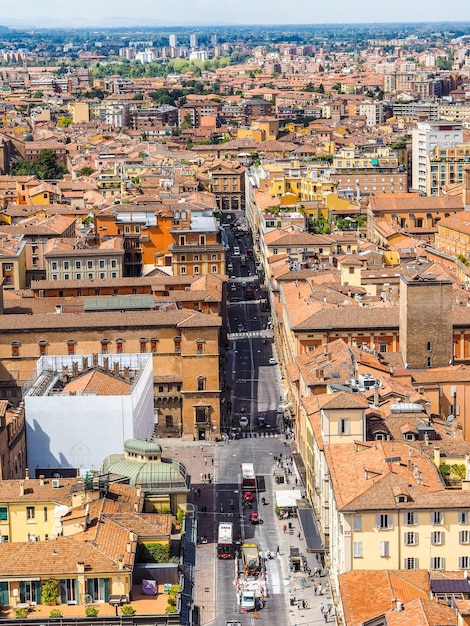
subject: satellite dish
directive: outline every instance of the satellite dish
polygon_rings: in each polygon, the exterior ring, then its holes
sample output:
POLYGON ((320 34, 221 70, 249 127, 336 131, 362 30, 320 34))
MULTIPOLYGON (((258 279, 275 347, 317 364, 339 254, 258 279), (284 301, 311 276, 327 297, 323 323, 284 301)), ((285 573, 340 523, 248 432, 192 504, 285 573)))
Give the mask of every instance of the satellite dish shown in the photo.
POLYGON ((454 414, 451 414, 448 416, 446 421, 449 423, 451 423, 455 418, 454 414))

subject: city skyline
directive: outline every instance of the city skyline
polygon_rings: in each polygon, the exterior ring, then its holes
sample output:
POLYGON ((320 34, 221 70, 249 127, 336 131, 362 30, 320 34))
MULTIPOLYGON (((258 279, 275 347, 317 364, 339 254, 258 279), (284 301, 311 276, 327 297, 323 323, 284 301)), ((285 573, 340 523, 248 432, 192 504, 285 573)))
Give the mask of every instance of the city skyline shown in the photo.
POLYGON ((451 0, 444 4, 435 0, 427 2, 420 0, 411 4, 403 0, 397 0, 393 6, 374 4, 363 0, 354 4, 341 0, 332 5, 308 5, 299 0, 289 3, 287 11, 285 3, 261 1, 254 5, 245 0, 220 3, 213 0, 199 0, 195 2, 184 0, 176 5, 165 5, 164 15, 159 6, 149 0, 137 0, 131 5, 123 0, 94 2, 85 0, 80 4, 80 13, 73 9, 73 5, 65 5, 59 0, 46 0, 39 5, 33 0, 24 0, 20 14, 14 5, 7 5, 2 9, 1 25, 14 28, 31 27, 43 28, 52 27, 116 27, 123 26, 172 27, 196 25, 270 25, 366 23, 460 22, 465 21, 467 14, 465 0, 451 0))

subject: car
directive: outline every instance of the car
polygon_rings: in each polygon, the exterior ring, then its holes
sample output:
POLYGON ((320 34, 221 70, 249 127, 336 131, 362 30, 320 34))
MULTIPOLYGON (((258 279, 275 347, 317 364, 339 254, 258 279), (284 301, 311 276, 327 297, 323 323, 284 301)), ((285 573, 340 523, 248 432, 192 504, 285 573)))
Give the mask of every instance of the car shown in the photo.
POLYGON ((277 413, 282 414, 284 414, 288 407, 286 404, 279 404, 276 409, 277 413))
POLYGON ((240 416, 239 423, 240 427, 244 427, 248 426, 249 422, 248 418, 246 416, 242 416, 241 418, 240 416))
POLYGON ((238 331, 241 332, 245 331, 245 325, 243 323, 239 323, 237 327, 238 331))
POLYGON ((237 246, 236 245, 233 249, 233 256, 240 256, 240 248, 237 246))
POLYGON ((269 358, 269 362, 268 360, 269 365, 277 365, 277 360, 273 357, 269 358))
POLYGON ((232 263, 228 263, 227 266, 227 270, 230 271, 228 272, 233 271, 233 265, 232 263))
POLYGON ((257 418, 258 427, 265 427, 267 426, 266 419, 264 415, 259 415, 257 418))
POLYGON ((237 277, 235 275, 231 275, 230 278, 231 281, 233 281, 237 280, 237 277))
POLYGON ((237 291, 237 285, 234 283, 232 283, 230 287, 230 291, 234 292, 237 291))
POLYGON ((249 516, 249 521, 254 525, 259 524, 263 524, 263 520, 260 517, 258 513, 251 513, 249 516))
POLYGON ((252 492, 248 491, 247 491, 243 493, 243 502, 252 502, 254 501, 254 497, 252 492))

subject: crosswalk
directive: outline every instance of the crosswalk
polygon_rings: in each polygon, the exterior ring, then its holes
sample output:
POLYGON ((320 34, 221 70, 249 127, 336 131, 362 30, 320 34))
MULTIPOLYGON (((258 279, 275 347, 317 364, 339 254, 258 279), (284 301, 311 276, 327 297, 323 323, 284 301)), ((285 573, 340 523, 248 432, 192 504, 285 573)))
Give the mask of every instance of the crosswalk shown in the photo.
POLYGON ((238 339, 253 338, 262 338, 273 339, 273 331, 268 329, 264 330, 248 331, 229 333, 227 335, 228 340, 230 341, 238 339))

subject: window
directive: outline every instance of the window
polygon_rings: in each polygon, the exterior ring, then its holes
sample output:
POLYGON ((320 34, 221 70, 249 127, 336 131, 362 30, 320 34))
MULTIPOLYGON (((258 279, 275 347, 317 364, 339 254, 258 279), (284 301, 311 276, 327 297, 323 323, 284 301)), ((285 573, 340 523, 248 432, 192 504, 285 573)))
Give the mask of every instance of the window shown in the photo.
POLYGON ((458 523, 461 524, 468 524, 469 522, 469 512, 465 510, 463 510, 458 512, 458 523))
POLYGON ((416 512, 405 512, 404 515, 404 524, 407 525, 417 525, 418 523, 418 516, 416 512))
POLYGON ((105 272, 100 272, 99 274, 99 278, 101 279, 105 279, 106 277, 106 276, 105 272))
POLYGON ((195 417, 196 423, 205 423, 207 420, 207 407, 195 407, 195 417))
POLYGON ((200 237, 200 245, 205 245, 206 241, 205 242, 205 237, 206 236, 202 235, 200 237))
POLYGON ((434 545, 443 545, 444 543, 444 539, 445 539, 443 531, 434 531, 432 532, 431 533, 431 544, 434 545))
POLYGON ((54 262, 51 262, 51 269, 53 270, 57 270, 58 268, 58 263, 56 261, 52 261, 54 262))
POLYGON ((75 348, 76 342, 73 340, 68 340, 67 343, 67 351, 69 355, 74 355, 75 353, 75 348))
POLYGON ((101 353, 104 354, 108 354, 108 350, 109 340, 105 339, 102 339, 100 343, 101 343, 101 353))
POLYGON ((114 259, 112 259, 111 262, 111 268, 113 269, 117 268, 117 261, 114 259))
POLYGON ((430 569, 433 570, 443 570, 445 567, 445 558, 443 557, 431 557, 430 564, 430 569))
POLYGON ((464 531, 459 531, 459 543, 462 544, 469 544, 470 542, 470 531, 466 530, 464 531))
POLYGON ((390 514, 379 514, 377 515, 376 516, 376 525, 377 529, 382 530, 389 529, 393 529, 393 516, 390 514))
POLYGON ((181 275, 185 275, 186 273, 186 268, 187 267, 183 266, 181 268, 181 275))
POLYGON ((436 525, 442 525, 444 522, 444 513, 441 511, 435 511, 431 512, 431 524, 436 525))
POLYGON ((68 261, 64 261, 63 264, 63 269, 65 270, 69 270, 70 268, 70 262, 68 261))
POLYGON ((427 351, 431 351, 432 347, 432 345, 430 341, 428 341, 427 344, 427 351))
POLYGON ((203 354, 204 352, 204 342, 202 341, 198 341, 197 344, 197 354, 203 354))
POLYGON ((99 267, 100 269, 104 269, 105 267, 105 261, 103 260, 99 260, 99 267))
POLYGON ((171 415, 166 415, 165 418, 165 424, 166 428, 172 428, 173 426, 173 416, 171 415))
POLYGON ((8 507, 0 507, 0 522, 8 521, 8 507))
POLYGON ((95 277, 94 276, 93 272, 88 272, 87 274, 87 278, 90 280, 91 280, 95 277))
POLYGON ((174 344, 175 352, 180 353, 181 353, 181 337, 177 337, 175 338, 174 339, 174 344))
POLYGON ((64 280, 70 280, 70 275, 69 273, 65 273, 64 276, 64 280))
POLYGON ((47 341, 45 340, 41 340, 38 342, 39 348, 39 352, 40 356, 46 355, 47 353, 47 341))
POLYGON ((383 557, 388 557, 389 555, 389 542, 387 541, 381 541, 380 544, 380 556, 383 557))
POLYGON ((350 422, 349 418, 343 418, 338 420, 338 434, 341 435, 346 435, 350 434, 350 422))
POLYGON ((81 280, 82 276, 82 274, 80 273, 76 273, 75 275, 75 279, 77 280, 81 280))
POLYGON ((218 269, 216 265, 212 265, 211 268, 211 273, 217 273, 217 271, 218 269))
POLYGON ((470 569, 470 556, 463 556, 458 558, 458 565, 459 569, 470 569))
POLYGON ((355 272, 355 268, 352 266, 351 266, 348 268, 349 274, 354 274, 355 272))
POLYGON ((362 547, 362 542, 354 542, 353 545, 353 554, 355 558, 362 558, 363 554, 362 547))
POLYGON ((362 531, 362 515, 354 515, 353 518, 353 527, 354 531, 362 531))
POLYGON ((140 338, 139 342, 140 346, 140 352, 142 353, 146 353, 147 351, 147 339, 145 338, 140 338))
POLYGON ((197 390, 199 391, 203 391, 205 390, 206 380, 205 378, 200 376, 200 377, 197 378, 197 390))
POLYGON ((418 569, 418 559, 416 558, 405 558, 404 561, 404 569, 410 570, 417 569, 418 569))
POLYGON ((91 260, 87 260, 87 269, 93 269, 93 261, 91 260))
POLYGON ((405 532, 404 535, 404 544, 409 546, 412 545, 417 545, 418 543, 418 533, 416 532, 405 532))
POLYGON ((123 343, 124 343, 122 339, 117 339, 116 342, 116 350, 117 354, 122 354, 123 352, 123 343))
POLYGON ((47 522, 48 520, 48 509, 47 507, 43 507, 44 521, 47 522))
POLYGON ((199 275, 199 270, 200 270, 199 266, 194 266, 194 275, 199 275))
POLYGON ((20 347, 20 343, 15 341, 11 342, 11 356, 14 357, 19 357, 20 355, 19 349, 20 347))
POLYGON ((151 341, 151 352, 153 353, 157 353, 158 345, 158 340, 157 338, 153 338, 149 341, 151 341))
POLYGON ((81 262, 80 260, 76 260, 75 263, 75 269, 81 269, 81 262))
POLYGON ((27 506, 26 509, 26 516, 27 520, 35 520, 35 507, 33 506, 27 506))

